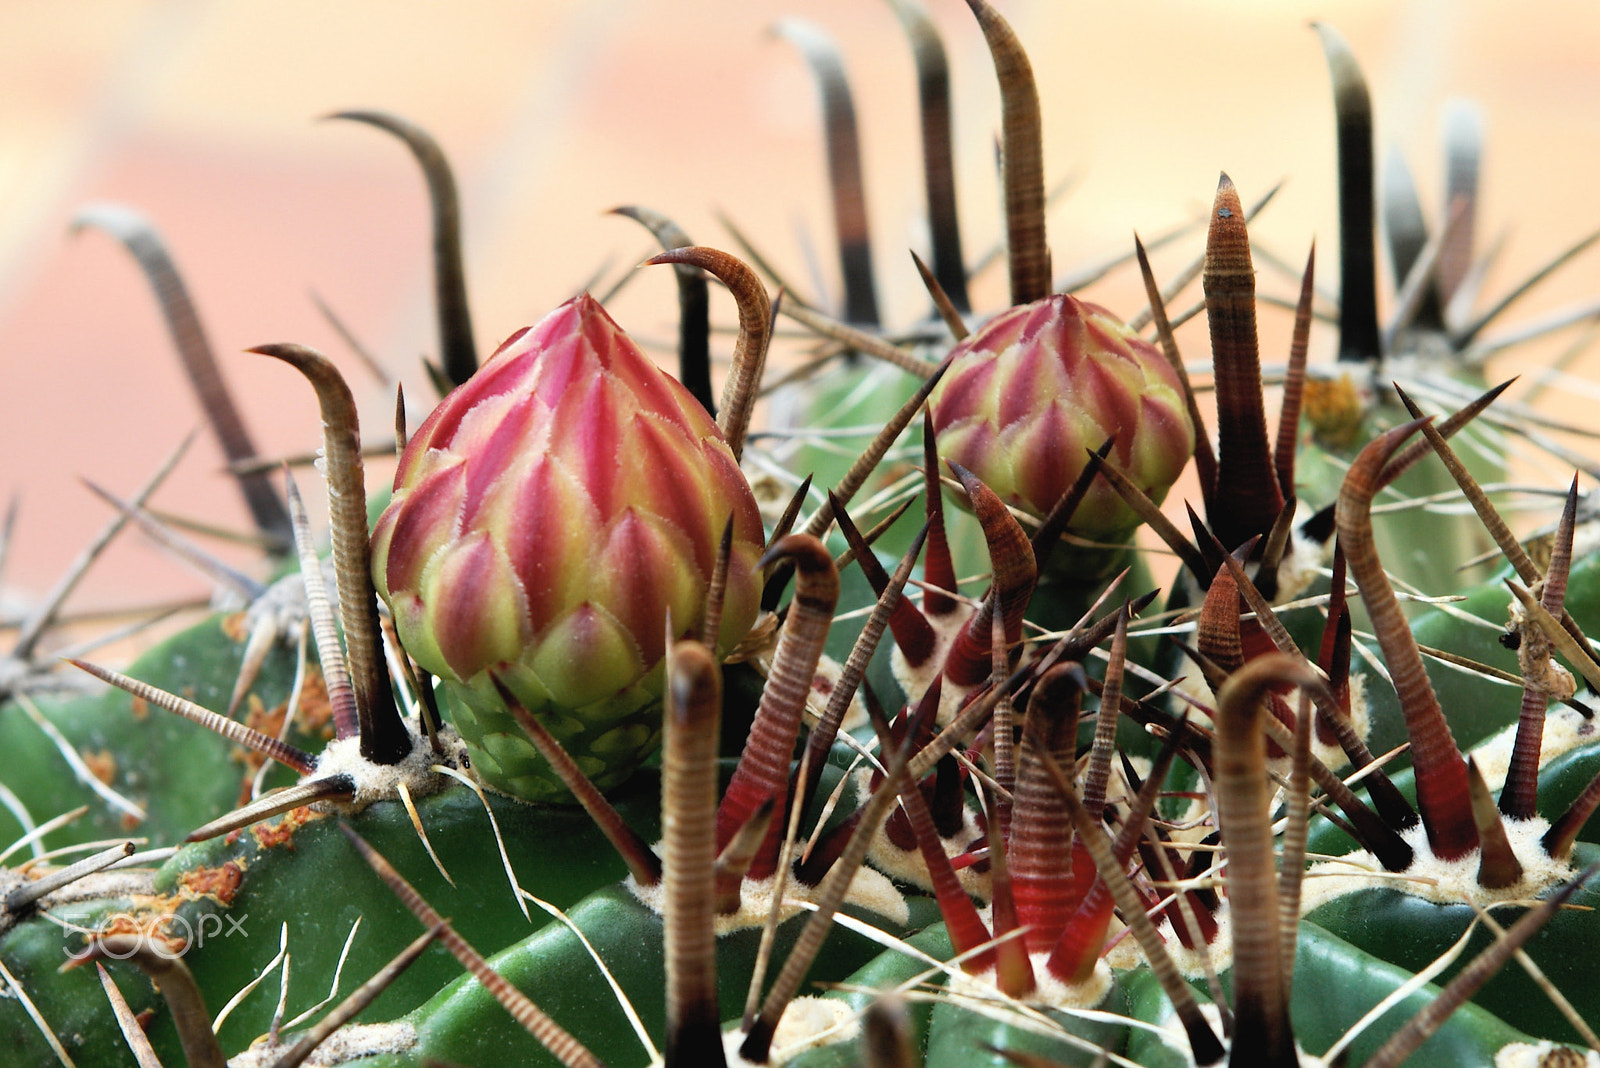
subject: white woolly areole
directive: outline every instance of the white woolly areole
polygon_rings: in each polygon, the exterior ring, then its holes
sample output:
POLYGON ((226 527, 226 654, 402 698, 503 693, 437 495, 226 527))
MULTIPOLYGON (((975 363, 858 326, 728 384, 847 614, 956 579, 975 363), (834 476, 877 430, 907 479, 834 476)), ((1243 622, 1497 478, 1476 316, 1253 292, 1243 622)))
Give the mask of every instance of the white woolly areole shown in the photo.
MULTIPOLYGON (((913 705, 917 702, 943 670, 951 647, 966 622, 977 610, 970 604, 961 600, 951 614, 927 619, 936 639, 933 651, 922 665, 914 668, 907 662, 898 645, 893 646, 891 653, 891 669, 893 676, 913 705)), ((942 683, 940 704, 935 716, 938 726, 944 726, 954 719, 972 688, 955 686, 947 678, 942 683)))
POLYGON ((864 865, 859 868, 850 885, 845 902, 869 911, 897 925, 903 926, 910 921, 909 905, 904 897, 889 878, 869 867, 864 865))
MULTIPOLYGON (((843 664, 826 654, 822 654, 814 671, 804 710, 809 722, 813 723, 821 719, 843 674, 843 664)), ((868 725, 870 719, 859 687, 849 701, 839 727, 842 731, 852 731, 868 725)), ((776 645, 775 639, 751 658, 763 679, 771 676, 776 645)))
MULTIPOLYGON (((1350 709, 1348 719, 1350 726, 1356 737, 1365 742, 1370 730, 1370 709, 1365 692, 1367 678, 1361 674, 1351 674, 1349 678, 1350 709)), ((1331 770, 1338 771, 1349 765, 1348 756, 1336 742, 1330 744, 1323 741, 1315 728, 1315 709, 1313 709, 1313 727, 1310 750, 1313 757, 1331 770)), ((1288 757, 1279 761, 1269 761, 1273 769, 1287 779, 1292 769, 1292 763, 1288 757)), ((1291 709, 1298 709, 1301 691, 1298 687, 1285 696, 1291 709)))
MULTIPOLYGON (((844 903, 872 913, 895 925, 905 925, 910 919, 909 906, 904 897, 884 875, 863 865, 852 878, 844 903)), ((715 916, 715 934, 720 937, 737 931, 764 926, 771 911, 778 880, 776 874, 760 881, 746 878, 741 884, 740 907, 735 913, 715 916)), ((782 923, 805 909, 811 903, 820 888, 807 887, 790 877, 779 915, 782 923)), ((665 901, 665 880, 651 886, 640 886, 630 874, 624 883, 639 901, 658 915, 663 915, 665 901)))
POLYGON ((1006 1022, 1019 1023, 1018 1002, 1034 1009, 1071 1013, 1096 1009, 1103 1003, 1114 982, 1112 970, 1104 960, 1097 961, 1092 976, 1081 984, 1068 984, 1050 975, 1046 965, 1049 953, 1029 954, 1036 985, 1034 990, 1021 999, 1013 999, 1001 993, 995 985, 994 969, 972 976, 958 969, 947 976, 946 989, 950 999, 961 1007, 1006 1022))
MULTIPOLYGON (((1232 963, 1231 915, 1225 898, 1212 916, 1217 926, 1217 934, 1209 945, 1197 950, 1188 948, 1179 940, 1174 922, 1169 918, 1164 918, 1157 928, 1176 967, 1187 980, 1200 980, 1206 976, 1206 963, 1210 962, 1213 972, 1226 971, 1232 963)), ((1104 959, 1114 970, 1123 971, 1143 965, 1147 960, 1136 939, 1127 933, 1105 955, 1104 959)), ((1114 925, 1111 933, 1114 938, 1122 929, 1120 922, 1114 925)))
MULTIPOLYGON (((830 702, 843 673, 843 665, 825 653, 819 659, 813 678, 808 704, 813 700, 821 704, 821 709, 816 711, 819 718, 830 702)), ((865 726, 870 722, 864 699, 858 686, 846 707, 839 729, 845 731, 852 731, 865 726)))
MULTIPOLYGON (((1580 746, 1600 740, 1600 726, 1593 720, 1587 720, 1576 710, 1564 704, 1550 706, 1546 714, 1540 749, 1539 768, 1580 746)), ((1491 791, 1499 790, 1503 787, 1514 749, 1517 725, 1513 723, 1479 744, 1470 754, 1491 791)))
MULTIPOLYGON (((811 996, 795 997, 785 1009, 771 1039, 768 1060, 757 1065, 742 1056, 740 1048, 749 1035, 737 1026, 722 1033, 725 1058, 728 1068, 772 1068, 810 1049, 852 1040, 860 1033, 859 1015, 844 1000, 811 996)), ((652 1068, 663 1062, 654 1061, 652 1068)))
MULTIPOLYGON (((327 1068, 363 1058, 386 1054, 403 1054, 415 1049, 417 1042, 416 1029, 409 1022, 395 1021, 376 1024, 348 1024, 331 1034, 304 1062, 310 1068, 327 1068)), ((269 1068, 281 1058, 286 1049, 284 1043, 274 1046, 261 1039, 254 1046, 229 1060, 229 1068, 269 1068)))
POLYGON ((412 740, 411 752, 398 764, 384 765, 373 763, 360 754, 360 737, 352 736, 331 741, 317 758, 315 770, 306 778, 320 780, 336 775, 346 776, 354 785, 353 801, 337 807, 342 811, 351 806, 359 810, 379 800, 392 800, 398 798, 398 785, 403 783, 413 799, 438 792, 455 780, 430 770, 435 763, 454 763, 445 756, 465 748, 458 733, 448 725, 441 726, 438 736, 446 754, 436 753, 413 719, 404 722, 412 740))
MULTIPOLYGON (((1322 543, 1303 534, 1300 526, 1315 512, 1301 499, 1297 504, 1288 539, 1276 572, 1276 592, 1271 601, 1276 606, 1295 600, 1323 576, 1323 570, 1332 554, 1333 542, 1322 543)), ((1178 579, 1186 588, 1192 605, 1200 605, 1205 593, 1192 574, 1185 570, 1180 572, 1178 579)), ((1246 574, 1259 584, 1259 561, 1246 564, 1246 574)))
MULTIPOLYGON (((875 868, 895 880, 928 891, 932 890, 931 880, 920 850, 903 850, 888 838, 880 827, 869 849, 868 860, 875 868)), ((959 886, 971 897, 986 901, 991 895, 991 879, 988 871, 980 872, 971 865, 955 870, 959 886)), ((960 855, 967 850, 960 839, 941 839, 941 845, 948 856, 960 855)))
MULTIPOLYGON (((287 574, 269 585, 266 590, 247 605, 231 603, 238 596, 225 584, 219 584, 213 599, 213 608, 218 611, 244 611, 247 630, 254 632, 258 627, 270 628, 273 634, 288 634, 305 622, 309 616, 304 576, 297 571, 287 574)), ((336 616, 339 608, 335 562, 331 554, 321 559, 321 573, 330 609, 336 616)))
MULTIPOLYGON (((718 914, 714 921, 716 935, 720 937, 742 930, 764 926, 770 912, 777 884, 775 875, 762 880, 743 879, 741 887, 739 911, 726 915, 718 914)), ((624 883, 639 901, 658 915, 664 915, 665 897, 665 880, 649 886, 640 885, 630 874, 624 883)), ((786 887, 786 894, 779 913, 780 923, 787 920, 802 910, 802 904, 808 902, 807 888, 790 879, 786 887)))
MULTIPOLYGON (((867 861, 875 868, 896 881, 928 891, 932 891, 932 882, 920 849, 904 850, 889 838, 885 830, 887 820, 878 826, 868 850, 867 861)), ((940 838, 941 845, 946 855, 952 857, 965 854, 972 843, 984 841, 984 832, 977 826, 975 813, 963 807, 963 830, 955 838, 940 838)), ((970 865, 955 872, 962 889, 970 896, 987 901, 991 894, 990 873, 977 871, 970 865)), ((870 794, 870 769, 862 769, 856 772, 858 796, 870 794)))
POLYGON ((1548 1041, 1540 1041, 1536 1043, 1512 1043, 1501 1048, 1495 1055, 1494 1068, 1600 1068, 1600 1053, 1555 1044, 1548 1041))
MULTIPOLYGON (((1290 539, 1277 570, 1277 593, 1274 601, 1280 603, 1295 600, 1319 578, 1325 561, 1331 550, 1331 542, 1326 546, 1303 534, 1297 524, 1291 530, 1290 539)), ((1297 503, 1296 522, 1302 521, 1300 514, 1306 506, 1297 503)))
MULTIPOLYGON (((1082 984, 1070 984, 1053 977, 1046 966, 1050 952, 1029 953, 1037 989, 1020 1000, 1034 1007, 1067 1011, 1096 1008, 1105 998, 1113 980, 1112 966, 1105 957, 1097 961, 1094 974, 1082 984)), ((993 968, 974 976, 960 970, 950 973, 946 985, 953 993, 988 1001, 1012 1001, 1009 997, 1000 993, 995 985, 995 972, 993 968)), ((993 905, 979 907, 979 916, 990 931, 994 930, 993 905)), ((1112 935, 1117 925, 1114 919, 1112 935)))
POLYGON ((1208 960, 1214 973, 1219 973, 1232 967, 1234 943, 1230 905, 1224 897, 1213 917, 1218 930, 1210 944, 1198 950, 1187 948, 1179 940, 1170 920, 1164 921, 1159 930, 1167 942, 1168 951, 1181 974, 1189 980, 1204 979, 1208 960))
MULTIPOLYGON (((1350 703, 1350 723, 1356 735, 1364 741, 1368 738, 1371 729, 1369 700, 1365 692, 1367 680, 1366 674, 1351 674, 1348 680, 1350 703)), ((1313 739, 1313 750, 1314 756, 1319 744, 1314 734, 1313 739)), ((1339 758, 1341 766, 1345 762, 1341 749, 1339 758)))
MULTIPOLYGON (((1365 692, 1365 675, 1353 674, 1349 678, 1350 704, 1349 723, 1356 736, 1365 741, 1370 730, 1370 708, 1365 692)), ((1325 743, 1313 728, 1310 747, 1311 755, 1330 770, 1339 771, 1349 764, 1348 757, 1338 743, 1325 743)), ((1204 679, 1197 673, 1183 677, 1175 687, 1207 707, 1216 708, 1216 696, 1204 679)), ((1179 715, 1186 713, 1197 725, 1214 730, 1214 724, 1209 715, 1180 697, 1174 696, 1169 703, 1173 713, 1179 715)), ((1288 756, 1268 757, 1268 770, 1284 779, 1290 778, 1291 761, 1288 756)), ((1280 695, 1292 711, 1298 710, 1302 690, 1295 686, 1288 693, 1280 695)))
POLYGON ((1531 899, 1571 878, 1575 870, 1570 862, 1556 860, 1546 854, 1540 841, 1550 826, 1547 820, 1537 818, 1503 821, 1510 845, 1523 870, 1523 877, 1509 887, 1489 890, 1477 882, 1480 853, 1475 849, 1460 860, 1446 861, 1433 855, 1421 822, 1400 835, 1414 850, 1414 861, 1403 873, 1385 873, 1376 858, 1364 850, 1311 866, 1303 883, 1301 910, 1303 914, 1334 898, 1368 888, 1390 888, 1443 905, 1470 903, 1483 907, 1506 901, 1531 899))
MULTIPOLYGON (((1364 849, 1311 867, 1303 886, 1302 913, 1306 912, 1331 899, 1364 887, 1391 886, 1442 904, 1474 902, 1482 906, 1506 900, 1531 898, 1571 877, 1575 870, 1569 862, 1558 861, 1546 855, 1541 840, 1550 825, 1544 818, 1536 817, 1526 820, 1502 820, 1513 852, 1524 871, 1523 879, 1503 890, 1487 890, 1476 883, 1479 854, 1476 850, 1459 861, 1447 862, 1434 858, 1421 823, 1401 835, 1414 849, 1416 860, 1403 874, 1385 873, 1374 856, 1364 849)), ((1600 727, 1566 705, 1556 705, 1547 712, 1541 742, 1540 767, 1579 746, 1600 740, 1600 727)), ((1470 754, 1491 791, 1503 788, 1515 742, 1516 724, 1510 725, 1476 747, 1470 754)))
POLYGON ((814 996, 795 997, 784 1010, 771 1040, 770 1062, 780 1064, 806 1050, 850 1040, 860 1033, 859 1014, 843 999, 814 996))

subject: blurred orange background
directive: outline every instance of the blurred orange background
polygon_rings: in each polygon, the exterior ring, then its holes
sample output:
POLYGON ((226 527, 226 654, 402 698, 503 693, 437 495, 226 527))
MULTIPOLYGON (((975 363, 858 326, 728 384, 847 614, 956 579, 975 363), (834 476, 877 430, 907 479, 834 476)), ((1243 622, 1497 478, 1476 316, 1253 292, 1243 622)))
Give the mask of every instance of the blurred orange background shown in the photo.
MULTIPOLYGON (((827 298, 837 290, 816 89, 799 53, 767 32, 777 18, 800 14, 833 34, 844 51, 860 119, 881 306, 890 325, 906 326, 927 309, 905 248, 925 249, 912 62, 892 10, 877 0, 543 0, 533 3, 87 1, 53 5, 13 0, 0 6, 0 494, 20 494, 21 514, 0 597, 12 607, 38 599, 110 514, 76 479, 80 474, 129 495, 200 419, 148 289, 127 254, 104 234, 67 235, 73 211, 86 200, 119 200, 147 212, 167 238, 263 455, 303 452, 318 442, 312 393, 290 370, 241 349, 287 339, 323 348, 347 369, 373 441, 388 435, 393 396, 362 370, 307 296, 317 291, 406 386, 416 425, 430 396, 417 356, 435 350, 424 184, 400 143, 363 126, 314 120, 352 106, 393 110, 432 130, 454 162, 463 200, 468 277, 480 349, 542 316, 604 265, 606 286, 654 251, 645 232, 605 211, 632 202, 670 214, 701 243, 732 247, 715 213, 725 212, 794 278, 827 298)), ((1250 202, 1282 177, 1290 181, 1251 234, 1293 262, 1318 238, 1321 285, 1337 287, 1333 117, 1326 68, 1310 19, 1328 20, 1348 37, 1373 87, 1381 166, 1390 145, 1401 145, 1431 213, 1442 213, 1440 121, 1446 99, 1467 96, 1482 105, 1487 132, 1479 240, 1512 235, 1485 293, 1494 298, 1553 253, 1600 224, 1600 7, 1591 3, 1138 1, 1114 4, 1000 0, 1041 77, 1049 182, 1077 172, 1082 180, 1050 216, 1056 272, 1127 249, 1132 231, 1153 234, 1202 212, 1225 168, 1250 202)), ((960 0, 927 0, 952 58, 965 243, 971 259, 1001 233, 993 151, 999 120, 992 68, 971 15, 960 0)), ((208 583, 129 533, 93 571, 71 604, 81 611, 205 594, 208 583)), ((202 438, 155 500, 159 507, 243 530, 246 518, 212 441, 202 438)), ((643 271, 610 306, 621 324, 645 339, 670 338, 676 302, 669 271, 643 271)), ((1600 253, 1589 254, 1519 304, 1508 323, 1600 294, 1600 253)), ((1125 269, 1090 295, 1128 314, 1142 305, 1135 276, 1125 269)), ((1283 359, 1288 315, 1270 311, 1263 359, 1283 359)), ((1502 359, 1508 373, 1550 359, 1571 337, 1502 359)), ((990 271, 974 291, 980 308, 1004 303, 1004 271, 990 271)), ((1156 258, 1164 278, 1202 247, 1197 234, 1156 258)), ((1205 353, 1201 323, 1182 338, 1190 360, 1205 353)), ((1262 268, 1262 289, 1287 295, 1290 282, 1262 268)), ((1593 399, 1568 398, 1568 418, 1583 418, 1593 399)), ((1335 332, 1322 326, 1313 351, 1327 357, 1335 332)), ((731 305, 719 295, 715 320, 732 323, 731 305)))

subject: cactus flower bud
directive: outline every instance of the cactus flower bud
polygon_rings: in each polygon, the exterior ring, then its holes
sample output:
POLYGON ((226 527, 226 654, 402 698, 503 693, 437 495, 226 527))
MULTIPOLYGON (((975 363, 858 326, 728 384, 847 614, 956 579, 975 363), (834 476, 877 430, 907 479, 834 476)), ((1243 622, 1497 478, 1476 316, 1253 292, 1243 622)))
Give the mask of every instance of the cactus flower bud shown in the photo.
MULTIPOLYGON (((941 455, 971 470, 1007 503, 1040 517, 1046 516, 1083 470, 1088 452, 1115 434, 1115 445, 1108 460, 1158 503, 1187 464, 1194 448, 1194 430, 1176 374, 1161 353, 1103 308, 1063 294, 1001 312, 957 346, 951 365, 929 403, 941 455)), ((1081 536, 1104 541, 1123 540, 1139 522, 1111 485, 1097 479, 1067 528, 1081 536)))
POLYGON ((374 530, 373 576, 408 653, 451 689, 454 720, 482 777, 504 790, 536 801, 566 794, 497 696, 495 676, 544 724, 602 789, 620 783, 656 746, 666 643, 700 630, 722 533, 732 517, 733 545, 718 645, 724 653, 742 638, 758 613, 762 525, 752 492, 714 422, 682 386, 655 366, 590 296, 582 295, 506 341, 474 377, 448 395, 410 440, 396 474, 393 497, 374 530))

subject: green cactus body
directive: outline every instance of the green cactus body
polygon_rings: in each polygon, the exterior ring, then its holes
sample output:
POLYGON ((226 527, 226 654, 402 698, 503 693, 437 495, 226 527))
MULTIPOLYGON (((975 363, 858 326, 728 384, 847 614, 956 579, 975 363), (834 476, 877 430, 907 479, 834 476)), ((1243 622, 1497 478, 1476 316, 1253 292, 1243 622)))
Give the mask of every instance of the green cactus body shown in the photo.
MULTIPOLYGON (((555 923, 489 958, 495 969, 569 1029, 609 1066, 647 1065, 650 1061, 610 985, 603 978, 588 947, 592 946, 649 1032, 659 1036, 663 1022, 661 920, 628 886, 615 885, 596 892, 566 911, 569 923, 555 923)), ((403 1021, 415 1031, 415 1044, 399 1063, 420 1064, 429 1057, 479 1063, 558 1064, 510 1018, 478 983, 464 976, 448 984, 403 1021)), ((719 982, 724 1015, 735 1019, 741 1010, 760 938, 759 928, 745 928, 718 939, 719 982)), ((847 977, 876 956, 876 944, 857 935, 848 935, 831 944, 816 966, 819 974, 847 977)), ((793 942, 804 916, 783 923, 775 945, 780 953, 793 942)), ((861 918, 898 936, 910 933, 903 925, 885 924, 884 917, 864 912, 861 918)), ((927 902, 913 904, 911 925, 925 924, 936 912, 927 902)), ((380 1059, 357 1061, 365 1068, 390 1062, 380 1059)))
MULTIPOLYGON (((921 979, 923 988, 940 985, 941 978, 928 961, 947 961, 954 953, 947 930, 943 923, 936 923, 904 939, 905 943, 915 954, 897 949, 884 951, 845 978, 836 989, 825 992, 822 997, 842 1001, 854 1012, 862 1014, 883 991, 902 990, 921 979)), ((793 1068, 847 1068, 861 1062, 861 1044, 858 1035, 847 1035, 797 1054, 785 1063, 793 1068)), ((917 1048, 925 1047, 933 1005, 919 1001, 906 1006, 917 1048)))
MULTIPOLYGON (((1485 581, 1493 567, 1493 562, 1462 570, 1461 562, 1481 558, 1495 549, 1492 541, 1473 517, 1442 513, 1417 505, 1373 525, 1379 553, 1392 573, 1427 594, 1441 593, 1485 581)), ((1301 444, 1296 461, 1297 491, 1303 500, 1318 506, 1334 502, 1354 450, 1374 436, 1406 420, 1406 411, 1393 402, 1374 408, 1363 416, 1342 447, 1320 440, 1314 432, 1301 444)), ((1382 499, 1387 503, 1428 499, 1456 493, 1456 483, 1438 463, 1430 458, 1398 479, 1382 499)), ((1505 481, 1504 465, 1490 461, 1479 448, 1457 442, 1458 450, 1474 475, 1485 486, 1505 481)), ((1461 383, 1463 392, 1479 392, 1487 386, 1480 380, 1461 383)))
MULTIPOLYGON (((133 832, 159 843, 171 842, 235 804, 250 773, 233 747, 119 690, 82 696, 42 696, 34 703, 80 755, 98 763, 108 776, 108 785, 143 808, 146 818, 140 822, 90 793, 65 763, 59 751, 14 701, 0 706, 0 750, 7 754, 4 782, 38 820, 88 803, 90 812, 51 840, 57 844, 99 840, 133 832)), ((233 617, 214 616, 169 638, 142 654, 128 670, 135 677, 172 692, 187 693, 207 708, 224 708, 240 668, 244 645, 231 636, 233 617)), ((245 715, 281 709, 289 695, 294 673, 293 655, 280 649, 269 656, 243 707, 245 715)), ((0 843, 9 843, 22 833, 12 814, 0 808, 0 843)), ((307 717, 316 716, 313 686, 307 696, 307 717)), ((297 729, 289 737, 304 744, 315 741, 297 729)), ((282 785, 287 780, 277 777, 268 785, 282 785)))
MULTIPOLYGON (((1465 903, 1440 903, 1400 884, 1397 889, 1379 885, 1342 894, 1311 909, 1308 921, 1403 969, 1418 971, 1430 964, 1461 938, 1474 918, 1473 908, 1465 903)), ((1524 949, 1557 989, 1565 993, 1582 1019, 1593 1020, 1600 1012, 1600 958, 1584 950, 1593 943, 1593 914, 1583 911, 1559 913, 1524 949)), ((1474 999, 1475 1004, 1508 1020, 1513 1018, 1530 1033, 1569 1043, 1583 1040, 1521 967, 1502 969, 1474 999)), ((1472 955, 1493 939, 1480 927, 1460 962, 1442 973, 1437 982, 1447 982, 1472 955)), ((1573 871, 1600 860, 1600 847, 1582 842, 1573 851, 1573 871)), ((1584 888, 1570 900, 1575 907, 1588 910, 1600 902, 1600 892, 1584 888)), ((1520 912, 1507 909, 1491 913, 1503 927, 1512 922, 1520 912)))
POLYGON ((1024 1003, 1025 1008, 1005 1002, 991 1009, 963 1002, 959 993, 952 991, 953 1001, 935 1007, 929 1027, 927 1061, 931 1065, 970 1064, 993 1068, 1012 1063, 1006 1056, 988 1051, 989 1046, 1014 1053, 1039 1055, 1061 1065, 1080 1066, 1094 1063, 1100 1049, 1121 1049, 1127 1039, 1127 1026, 1116 1018, 1127 1016, 1129 1009, 1125 993, 1115 981, 1102 999, 1086 1009, 1097 1015, 1081 1016, 1043 1004, 1024 1003), (1017 1017, 1025 1009, 1045 1017, 1054 1027, 1017 1017))
MULTIPOLYGON (((287 1014, 290 1018, 324 998, 352 926, 361 921, 344 962, 346 980, 374 972, 414 936, 408 914, 386 889, 372 884, 370 873, 338 832, 338 821, 302 810, 236 835, 186 846, 145 880, 146 892, 137 898, 113 897, 79 902, 62 915, 88 930, 103 930, 118 915, 191 944, 182 955, 205 991, 238 991, 274 958, 284 925, 294 963, 287 1014)), ((362 835, 382 847, 426 894, 450 912, 459 931, 492 952, 551 922, 544 912, 531 908, 528 920, 517 907, 482 804, 473 792, 458 786, 416 801, 418 813, 454 886, 446 882, 418 840, 406 811, 396 802, 377 803, 349 820, 362 835)), ((512 868, 526 891, 563 909, 615 880, 626 870, 588 818, 577 809, 533 807, 496 796, 491 801, 512 868)), ((112 1021, 96 1011, 104 1003, 91 968, 54 977, 54 971, 84 940, 40 919, 28 920, 6 935, 0 950, 6 961, 42 978, 51 1005, 76 1005, 95 1025, 74 1027, 82 1052, 122 1047, 112 1021)), ((365 1019, 382 1020, 410 1011, 459 974, 459 965, 437 947, 404 974, 367 1012, 365 1019)), ((220 1035, 227 1049, 240 1049, 270 1026, 274 1011, 276 982, 242 1003, 220 1035)), ((648 780, 619 798, 619 805, 647 829, 654 819, 656 784, 648 780)), ((137 970, 120 964, 113 971, 141 1006, 158 1000, 137 970)), ((0 1001, 0 1017, 9 1033, 37 1038, 16 1001, 0 1001)), ((169 1017, 159 1012, 151 1035, 173 1064, 179 1056, 169 1017)))
MULTIPOLYGON (((1309 1053, 1320 1055, 1340 1039, 1378 1003, 1415 977, 1410 971, 1355 947, 1311 923, 1302 924, 1295 970, 1295 995, 1292 1008, 1299 1045, 1309 1053)), ((1494 1064, 1498 1051, 1519 1043, 1535 1044, 1533 1039, 1482 1008, 1469 1004, 1461 1009, 1405 1063, 1422 1068, 1453 1068, 1460 1065, 1494 1064)), ((1147 970, 1125 976, 1132 1018, 1162 1029, 1132 1028, 1124 1055, 1147 1068, 1192 1068, 1194 1062, 1165 995, 1147 970)), ((1349 1045, 1350 1062, 1359 1064, 1371 1055, 1399 1025, 1437 996, 1438 987, 1428 983, 1408 994, 1349 1045)), ((1228 972, 1221 976, 1226 987, 1228 972)))

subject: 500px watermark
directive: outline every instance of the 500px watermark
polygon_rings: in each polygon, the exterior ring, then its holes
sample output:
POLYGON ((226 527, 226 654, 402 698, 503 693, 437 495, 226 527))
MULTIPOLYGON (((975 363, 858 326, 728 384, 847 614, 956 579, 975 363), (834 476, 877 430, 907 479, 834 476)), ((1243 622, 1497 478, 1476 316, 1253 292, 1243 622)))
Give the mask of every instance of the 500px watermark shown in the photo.
POLYGON ((75 962, 90 957, 126 959, 143 948, 167 959, 179 959, 192 948, 203 947, 208 938, 249 937, 244 925, 249 915, 235 916, 206 913, 192 923, 185 917, 173 914, 137 916, 126 913, 116 913, 107 917, 90 933, 93 937, 82 947, 63 949, 64 955, 75 962), (108 942, 102 940, 111 936, 129 936, 124 943, 119 939, 108 942))

